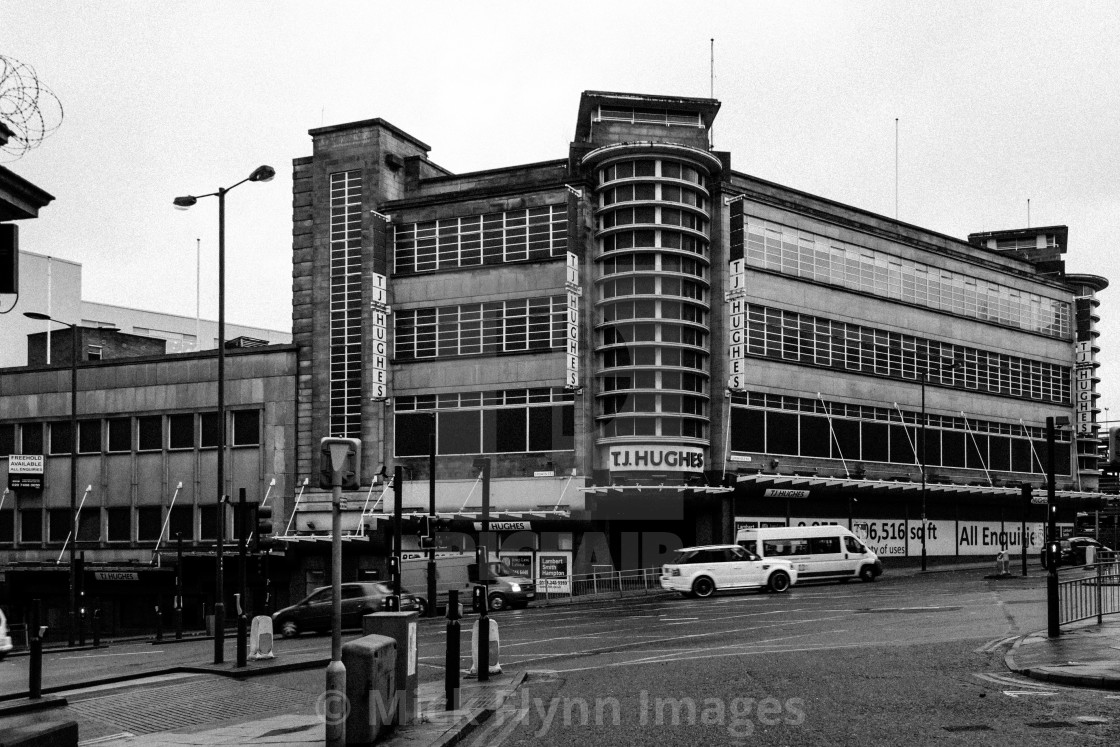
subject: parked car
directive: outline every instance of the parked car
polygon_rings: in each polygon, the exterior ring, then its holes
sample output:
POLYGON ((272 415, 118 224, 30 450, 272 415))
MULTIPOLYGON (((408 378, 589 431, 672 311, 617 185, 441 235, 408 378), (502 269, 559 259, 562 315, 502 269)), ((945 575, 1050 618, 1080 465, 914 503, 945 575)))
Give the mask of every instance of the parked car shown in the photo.
MULTIPOLYGON (((1087 561, 1087 548, 1091 547, 1095 548, 1095 558, 1100 559, 1102 552, 1111 553, 1111 550, 1093 538, 1087 537, 1072 537, 1072 538, 1060 540, 1060 550, 1058 565, 1085 565, 1087 561)), ((1047 551, 1045 547, 1040 551, 1040 560, 1043 566, 1047 566, 1047 551)))
POLYGON ((7 625, 6 618, 1 608, 0 610, 0 659, 3 659, 13 648, 12 642, 7 625))
MULTIPOLYGON (((273 626, 285 637, 295 637, 305 630, 324 632, 330 629, 332 622, 333 598, 331 586, 318 588, 302 601, 273 613, 273 626)), ((360 627, 362 615, 385 610, 387 598, 392 595, 392 589, 387 584, 375 582, 351 582, 342 584, 342 627, 360 627)), ((418 601, 415 596, 402 590, 401 611, 414 611, 418 609, 418 601)))
POLYGON ((678 551, 672 562, 663 566, 660 580, 662 588, 677 591, 684 595, 705 598, 711 596, 715 591, 726 589, 759 588, 781 593, 797 582, 798 573, 789 561, 762 558, 738 545, 711 545, 684 548, 678 551))

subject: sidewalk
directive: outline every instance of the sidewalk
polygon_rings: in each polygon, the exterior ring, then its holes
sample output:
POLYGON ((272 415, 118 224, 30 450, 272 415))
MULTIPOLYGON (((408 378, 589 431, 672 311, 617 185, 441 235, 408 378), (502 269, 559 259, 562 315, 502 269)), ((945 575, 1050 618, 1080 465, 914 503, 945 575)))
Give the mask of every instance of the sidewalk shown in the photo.
POLYGON ((1062 627, 1060 637, 1051 639, 1042 631, 1019 638, 1005 657, 1005 663, 1012 671, 1036 679, 1060 684, 1107 689, 1120 689, 1120 619, 1109 620, 1107 616, 1101 625, 1091 622, 1062 627))

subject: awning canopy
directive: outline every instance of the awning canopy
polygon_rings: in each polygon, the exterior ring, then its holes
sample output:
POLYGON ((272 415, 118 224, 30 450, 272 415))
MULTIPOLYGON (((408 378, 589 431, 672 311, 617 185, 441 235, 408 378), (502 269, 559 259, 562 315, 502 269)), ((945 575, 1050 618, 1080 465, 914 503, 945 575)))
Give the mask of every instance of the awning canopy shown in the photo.
POLYGON ((641 493, 645 492, 667 494, 696 493, 703 494, 719 494, 733 492, 733 488, 724 486, 690 485, 626 485, 589 486, 579 489, 586 494, 597 495, 620 495, 634 492, 641 493))
MULTIPOLYGON (((855 490, 876 493, 921 493, 922 483, 902 480, 877 480, 830 477, 769 474, 757 473, 737 476, 737 484, 754 486, 765 489, 804 490, 818 489, 833 490, 855 490)), ((1016 486, 968 485, 926 482, 927 494, 968 494, 980 496, 1014 497, 1021 495, 1021 488, 1016 486)), ((1096 492, 1057 490, 1054 497, 1061 499, 1120 501, 1119 495, 1096 492)), ((1044 486, 1034 485, 1034 499, 1047 496, 1044 486)))

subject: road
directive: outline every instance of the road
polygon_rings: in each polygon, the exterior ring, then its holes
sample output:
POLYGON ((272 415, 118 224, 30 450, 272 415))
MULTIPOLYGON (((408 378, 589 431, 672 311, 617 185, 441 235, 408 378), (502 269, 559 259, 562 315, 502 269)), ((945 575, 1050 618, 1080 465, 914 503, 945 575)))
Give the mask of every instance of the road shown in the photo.
MULTIPOLYGON (((781 595, 745 593, 695 600, 667 596, 567 607, 535 608, 498 614, 503 667, 529 671, 529 679, 507 706, 469 740, 470 744, 826 745, 969 744, 1106 744, 1120 737, 1120 693, 1052 686, 1010 674, 1002 656, 1013 637, 1045 627, 1044 577, 989 582, 976 570, 922 575, 889 574, 878 582, 803 586, 781 595)), ((210 701, 193 700, 195 712, 209 708, 214 719, 246 717, 235 704, 259 713, 274 711, 311 713, 325 681, 322 668, 235 682, 201 674, 160 689, 189 701, 208 688, 210 701)), ((48 657, 48 669, 65 667, 71 673, 93 665, 101 672, 141 671, 146 649, 198 664, 209 659, 212 643, 166 645, 136 644, 48 657)), ((444 621, 426 621, 420 626, 420 676, 425 681, 443 677, 444 621)), ((142 734, 138 700, 122 700, 117 722, 104 709, 113 699, 101 697, 96 728, 84 728, 83 737, 129 731, 142 734)), ((330 636, 305 636, 277 643, 279 655, 320 651, 329 656, 330 636)), ((463 625, 464 668, 469 667, 469 625, 463 625)), ((81 711, 81 699, 97 693, 68 695, 81 711)))

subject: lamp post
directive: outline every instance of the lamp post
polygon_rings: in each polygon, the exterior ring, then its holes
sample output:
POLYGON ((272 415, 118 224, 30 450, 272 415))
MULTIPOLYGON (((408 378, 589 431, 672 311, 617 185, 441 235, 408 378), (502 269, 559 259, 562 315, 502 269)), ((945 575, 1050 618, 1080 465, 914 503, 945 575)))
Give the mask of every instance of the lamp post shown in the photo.
MULTIPOLYGON (((77 628, 76 619, 78 608, 76 573, 76 558, 77 524, 77 456, 78 452, 77 391, 78 333, 81 326, 53 318, 47 314, 36 312, 24 312, 24 316, 34 320, 47 321, 64 325, 70 328, 71 345, 70 366, 70 429, 71 433, 70 454, 70 516, 71 532, 69 546, 69 587, 67 605, 68 645, 73 647, 77 628)), ((102 331, 116 331, 116 327, 105 327, 102 331)))
POLYGON ((225 381, 225 197, 228 192, 247 181, 258 182, 269 182, 275 175, 275 171, 271 166, 261 165, 247 177, 229 187, 220 187, 216 192, 199 195, 176 196, 173 203, 177 209, 189 209, 202 197, 217 196, 219 205, 218 252, 218 329, 217 352, 218 362, 217 403, 219 430, 217 469, 217 511, 216 568, 214 638, 214 662, 219 665, 224 659, 224 632, 225 618, 223 556, 225 528, 224 495, 224 466, 226 454, 225 381))
MULTIPOLYGON (((921 569, 924 573, 927 569, 927 541, 926 536, 928 532, 927 511, 926 443, 927 416, 926 409, 926 388, 929 371, 929 363, 928 359, 920 370, 921 396, 921 410, 919 460, 921 479, 921 520, 922 524, 921 539, 921 569)), ((938 370, 955 370, 962 364, 955 360, 946 366, 938 366, 938 370)))

